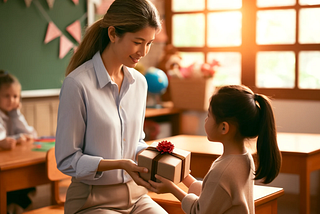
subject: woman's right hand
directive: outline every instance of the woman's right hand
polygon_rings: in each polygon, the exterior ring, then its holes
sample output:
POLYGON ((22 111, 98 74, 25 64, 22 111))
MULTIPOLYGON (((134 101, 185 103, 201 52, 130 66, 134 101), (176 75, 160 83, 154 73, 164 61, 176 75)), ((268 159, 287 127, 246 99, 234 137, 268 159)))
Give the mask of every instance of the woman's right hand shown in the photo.
POLYGON ((123 159, 123 169, 130 175, 137 185, 143 186, 149 190, 151 189, 151 184, 141 178, 139 174, 140 173, 147 173, 148 171, 148 169, 144 167, 140 167, 133 161, 129 159, 125 159, 124 161, 123 159))

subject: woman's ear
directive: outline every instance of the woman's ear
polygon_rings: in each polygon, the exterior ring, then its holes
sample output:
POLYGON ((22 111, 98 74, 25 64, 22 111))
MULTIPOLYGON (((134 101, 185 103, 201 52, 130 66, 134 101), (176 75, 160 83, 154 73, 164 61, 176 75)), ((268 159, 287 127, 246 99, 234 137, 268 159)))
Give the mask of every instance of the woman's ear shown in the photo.
POLYGON ((222 122, 220 126, 222 127, 220 127, 221 131, 221 134, 227 134, 228 133, 230 128, 229 123, 225 122, 222 122))
POLYGON ((116 34, 115 29, 113 26, 109 26, 108 29, 108 35, 111 43, 114 43, 116 38, 116 34))

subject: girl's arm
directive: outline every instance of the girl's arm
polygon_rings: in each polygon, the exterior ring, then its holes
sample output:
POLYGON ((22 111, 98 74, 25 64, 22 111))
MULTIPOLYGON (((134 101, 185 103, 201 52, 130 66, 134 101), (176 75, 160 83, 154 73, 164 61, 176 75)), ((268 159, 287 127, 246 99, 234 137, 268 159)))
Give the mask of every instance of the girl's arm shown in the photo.
POLYGON ((155 175, 156 178, 162 182, 160 183, 158 183, 151 180, 149 180, 149 184, 150 183, 152 187, 151 190, 159 194, 160 193, 171 193, 180 201, 188 194, 181 189, 175 184, 171 181, 158 175, 155 175))
MULTIPOLYGON (((34 138, 38 137, 37 136, 37 133, 34 127, 28 125, 28 124, 24 116, 20 111, 19 109, 15 109, 10 112, 9 111, 9 116, 12 120, 12 124, 14 131, 15 134, 26 134, 31 137, 34 138)), ((26 135, 25 137, 27 137, 26 135)))
POLYGON ((184 184, 185 185, 189 188, 190 188, 191 184, 195 182, 196 181, 197 181, 190 173, 187 177, 186 175, 186 178, 182 181, 184 184))

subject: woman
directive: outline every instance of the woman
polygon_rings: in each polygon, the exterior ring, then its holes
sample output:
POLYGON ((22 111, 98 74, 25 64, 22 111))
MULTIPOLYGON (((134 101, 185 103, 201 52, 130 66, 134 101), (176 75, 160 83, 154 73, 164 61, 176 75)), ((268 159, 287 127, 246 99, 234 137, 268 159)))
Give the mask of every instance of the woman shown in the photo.
POLYGON ((77 51, 71 59, 61 91, 56 138, 56 156, 58 169, 72 177, 72 182, 67 192, 65 207, 65 213, 167 213, 146 194, 151 185, 139 178, 139 174, 148 170, 137 166, 135 162, 138 153, 148 146, 143 140, 144 136, 143 128, 147 91, 147 84, 144 76, 134 69, 139 60, 147 54, 156 34, 161 28, 160 20, 156 9, 148 0, 114 0, 104 17, 89 27, 84 38, 77 51))

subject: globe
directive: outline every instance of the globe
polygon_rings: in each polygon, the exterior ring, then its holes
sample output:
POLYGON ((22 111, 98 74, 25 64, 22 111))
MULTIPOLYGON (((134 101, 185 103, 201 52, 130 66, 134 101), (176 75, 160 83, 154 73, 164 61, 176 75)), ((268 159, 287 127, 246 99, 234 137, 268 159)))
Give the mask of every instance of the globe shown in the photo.
POLYGON ((166 90, 168 86, 168 79, 166 75, 163 71, 159 69, 154 67, 151 67, 145 71, 145 76, 148 86, 148 90, 147 107, 152 108, 162 108, 161 96, 166 90))
POLYGON ((157 94, 163 94, 166 90, 168 86, 168 80, 167 76, 163 71, 159 69, 154 67, 150 67, 150 68, 146 70, 145 77, 147 81, 148 86, 148 90, 150 93, 157 94))

